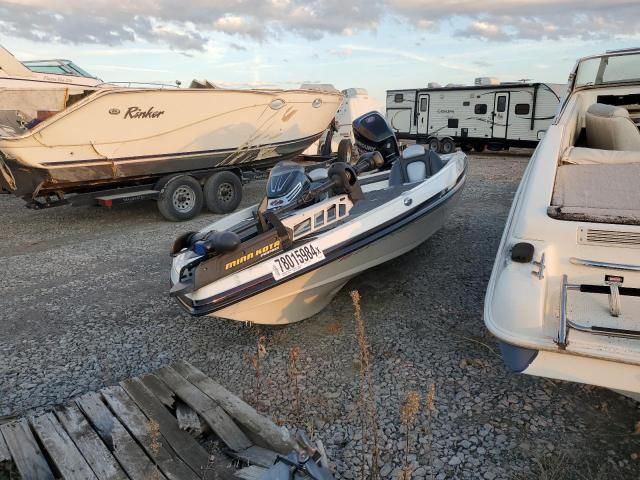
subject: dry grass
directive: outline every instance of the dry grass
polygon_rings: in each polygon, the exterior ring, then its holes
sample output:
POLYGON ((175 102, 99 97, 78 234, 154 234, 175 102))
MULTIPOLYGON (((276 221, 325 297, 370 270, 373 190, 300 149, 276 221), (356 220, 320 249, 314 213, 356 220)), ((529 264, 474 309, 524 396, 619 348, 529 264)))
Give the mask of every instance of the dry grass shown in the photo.
POLYGON ((378 423, 375 399, 374 384, 369 344, 367 339, 361 307, 361 297, 357 290, 350 293, 354 309, 355 330, 359 349, 360 369, 360 389, 359 410, 361 414, 362 436, 362 479, 368 478, 374 480, 379 479, 379 461, 380 455, 378 433, 378 423), (367 445, 369 441, 370 436, 372 444, 371 456, 372 458, 370 475, 366 477, 365 468, 367 461, 367 445))
POLYGON ((298 362, 300 355, 300 348, 296 346, 289 350, 287 367, 287 371, 291 395, 293 402, 293 410, 296 420, 300 419, 301 408, 300 395, 300 387, 299 383, 300 371, 298 362))
POLYGON ((406 395, 400 410, 400 417, 402 425, 405 427, 405 441, 404 464, 400 475, 399 480, 410 480, 413 472, 413 467, 409 464, 408 457, 410 450, 410 436, 416 422, 420 407, 421 397, 419 393, 414 391, 410 391, 406 395))
POLYGON ((255 406, 257 410, 260 410, 261 399, 262 395, 262 361, 267 354, 267 350, 266 346, 267 340, 266 336, 262 335, 258 337, 255 351, 253 354, 247 353, 244 354, 244 361, 254 369, 254 395, 255 406))

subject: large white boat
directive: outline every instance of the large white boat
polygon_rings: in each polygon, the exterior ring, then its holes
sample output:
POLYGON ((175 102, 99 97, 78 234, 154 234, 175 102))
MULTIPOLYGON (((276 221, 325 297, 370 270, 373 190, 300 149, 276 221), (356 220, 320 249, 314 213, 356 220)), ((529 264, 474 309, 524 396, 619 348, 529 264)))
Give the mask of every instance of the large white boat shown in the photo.
POLYGON ((103 85, 102 80, 93 76, 69 60, 58 59, 44 60, 20 61, 0 45, 0 135, 24 131, 26 125, 42 120, 64 109, 88 93, 103 85))
POLYGON ((213 88, 161 89, 105 88, 95 91, 63 110, 22 133, 0 137, 0 187, 33 203, 39 197, 91 190, 97 187, 124 185, 134 182, 149 181, 171 173, 226 166, 243 167, 265 167, 298 155, 321 135, 333 118, 342 98, 341 93, 303 90, 229 90, 213 88))
POLYGON ((640 117, 640 48, 581 58, 570 74, 568 92, 556 118, 532 157, 516 194, 497 255, 486 296, 484 319, 488 328, 499 340, 505 362, 511 369, 528 374, 603 386, 639 399, 640 395, 640 187, 640 133, 637 122, 640 117))

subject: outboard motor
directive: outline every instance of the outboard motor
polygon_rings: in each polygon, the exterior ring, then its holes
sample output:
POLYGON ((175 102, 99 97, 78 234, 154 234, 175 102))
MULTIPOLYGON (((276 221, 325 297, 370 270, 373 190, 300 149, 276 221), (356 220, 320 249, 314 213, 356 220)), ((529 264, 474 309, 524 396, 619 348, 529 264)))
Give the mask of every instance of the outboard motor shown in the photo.
POLYGON ((307 193, 311 185, 311 181, 305 171, 303 166, 290 161, 281 161, 274 166, 270 173, 267 184, 267 210, 280 208, 290 204, 307 193))
POLYGON ((400 155, 400 151, 398 143, 394 133, 384 117, 379 113, 374 111, 364 114, 353 121, 353 130, 356 146, 361 153, 377 151, 380 152, 384 160, 385 167, 389 167, 400 155))

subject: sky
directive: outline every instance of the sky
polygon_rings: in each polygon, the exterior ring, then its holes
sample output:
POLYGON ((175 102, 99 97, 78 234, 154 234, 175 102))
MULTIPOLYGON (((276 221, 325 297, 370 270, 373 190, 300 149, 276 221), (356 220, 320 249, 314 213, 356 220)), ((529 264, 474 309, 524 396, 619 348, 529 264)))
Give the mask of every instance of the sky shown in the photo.
POLYGON ((172 83, 179 79, 186 87, 193 78, 206 79, 222 87, 295 88, 308 82, 331 83, 340 89, 363 86, 383 105, 386 90, 423 87, 429 82, 471 84, 477 76, 490 76, 506 82, 523 79, 564 84, 577 57, 607 50, 640 46, 640 0, 227 0, 0 0, 0 44, 20 59, 68 58, 104 81, 148 81, 172 83))

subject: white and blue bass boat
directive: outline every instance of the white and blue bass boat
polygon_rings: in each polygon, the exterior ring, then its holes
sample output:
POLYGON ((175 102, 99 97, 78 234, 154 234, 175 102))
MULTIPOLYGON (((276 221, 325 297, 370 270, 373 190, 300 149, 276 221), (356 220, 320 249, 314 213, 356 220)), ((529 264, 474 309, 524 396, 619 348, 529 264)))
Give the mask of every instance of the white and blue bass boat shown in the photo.
POLYGON ((284 324, 300 321, 317 313, 327 305, 347 281, 363 271, 399 256, 420 245, 442 226, 459 198, 464 186, 467 163, 466 156, 460 152, 441 157, 417 144, 401 152, 394 135, 381 115, 372 111, 355 120, 353 125, 357 146, 363 153, 355 166, 339 161, 309 171, 294 162, 281 162, 272 170, 267 187, 267 195, 261 203, 230 215, 200 231, 187 233, 177 239, 172 252, 171 294, 192 315, 205 315, 263 324, 284 324))

